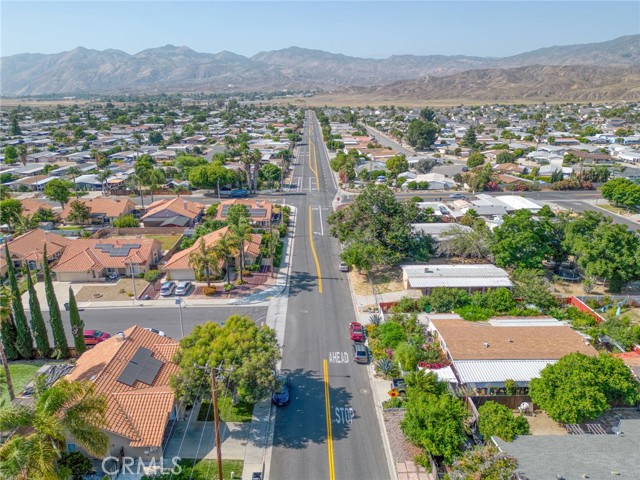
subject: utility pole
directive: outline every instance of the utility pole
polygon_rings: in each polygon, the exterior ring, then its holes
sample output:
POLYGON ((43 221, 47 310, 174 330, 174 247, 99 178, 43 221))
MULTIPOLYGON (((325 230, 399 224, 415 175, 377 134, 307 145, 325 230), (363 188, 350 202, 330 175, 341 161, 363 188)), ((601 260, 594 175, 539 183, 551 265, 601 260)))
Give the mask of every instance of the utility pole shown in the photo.
POLYGON ((222 462, 222 458, 220 436, 220 425, 217 390, 216 377, 217 372, 222 372, 222 364, 217 368, 209 368, 208 363, 203 368, 194 363, 194 367, 211 373, 212 394, 214 417, 215 439, 217 455, 218 473, 218 480, 223 480, 222 462))
POLYGON ((135 303, 137 296, 135 280, 134 274, 132 266, 132 261, 128 261, 129 265, 133 287, 133 295, 134 293, 132 300, 135 303))

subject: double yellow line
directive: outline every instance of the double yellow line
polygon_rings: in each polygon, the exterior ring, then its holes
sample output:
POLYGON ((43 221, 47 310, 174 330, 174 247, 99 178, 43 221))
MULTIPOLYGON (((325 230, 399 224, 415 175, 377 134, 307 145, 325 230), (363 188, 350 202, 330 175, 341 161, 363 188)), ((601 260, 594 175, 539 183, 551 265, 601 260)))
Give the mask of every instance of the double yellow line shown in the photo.
POLYGON ((310 126, 309 133, 309 167, 315 175, 316 179, 316 184, 318 191, 320 190, 319 181, 318 166, 317 161, 316 150, 315 145, 311 138, 312 130, 310 126), (312 165, 311 157, 311 153, 313 153, 314 161, 312 165), (315 164, 315 169, 314 167, 315 164))
POLYGON ((317 271, 319 293, 322 294, 323 292, 323 288, 321 270, 319 261, 315 247, 313 239, 312 214, 312 209, 309 205, 309 238, 312 254, 313 255, 317 271))
POLYGON ((328 369, 328 363, 327 359, 323 360, 324 379, 325 401, 326 413, 327 435, 328 458, 329 476, 329 480, 335 480, 335 472, 334 457, 332 433, 331 413, 330 404, 329 384, 328 369))

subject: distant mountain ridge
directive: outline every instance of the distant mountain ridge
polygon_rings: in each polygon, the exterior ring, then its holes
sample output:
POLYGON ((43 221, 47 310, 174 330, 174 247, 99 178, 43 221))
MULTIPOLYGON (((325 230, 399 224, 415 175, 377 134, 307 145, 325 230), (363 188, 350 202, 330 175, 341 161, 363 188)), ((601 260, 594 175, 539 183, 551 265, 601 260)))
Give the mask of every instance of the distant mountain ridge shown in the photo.
POLYGON ((215 54, 197 52, 187 47, 169 45, 144 50, 133 55, 114 49, 99 51, 79 47, 73 50, 56 54, 20 54, 0 58, 0 88, 3 95, 33 95, 125 92, 142 93, 185 91, 223 92, 228 91, 269 91, 283 89, 327 89, 380 86, 423 78, 445 77, 468 71, 525 67, 535 65, 572 66, 626 67, 640 65, 640 34, 598 43, 550 47, 501 58, 488 58, 458 55, 453 56, 437 55, 396 55, 383 59, 360 58, 297 47, 260 52, 248 58, 225 50, 215 54))

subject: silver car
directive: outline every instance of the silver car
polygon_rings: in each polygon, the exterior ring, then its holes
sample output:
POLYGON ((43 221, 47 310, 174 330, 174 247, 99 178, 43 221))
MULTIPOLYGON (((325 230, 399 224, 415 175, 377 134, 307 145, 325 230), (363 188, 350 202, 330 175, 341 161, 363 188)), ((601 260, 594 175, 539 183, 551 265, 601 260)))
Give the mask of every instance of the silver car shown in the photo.
POLYGON ((188 281, 184 281, 186 282, 179 282, 175 290, 175 295, 178 296, 187 296, 192 286, 192 283, 188 281))
POLYGON ((168 281, 163 283, 160 290, 160 295, 164 297, 169 296, 171 296, 174 292, 176 288, 176 283, 172 281, 168 281))

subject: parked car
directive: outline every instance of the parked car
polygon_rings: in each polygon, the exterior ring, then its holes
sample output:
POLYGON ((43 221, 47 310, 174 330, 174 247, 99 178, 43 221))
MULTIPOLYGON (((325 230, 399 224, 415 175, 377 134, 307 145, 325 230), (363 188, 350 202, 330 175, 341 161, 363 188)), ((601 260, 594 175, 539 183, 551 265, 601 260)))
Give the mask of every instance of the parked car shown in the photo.
POLYGON ((241 198, 248 197, 248 190, 244 189, 234 189, 229 192, 228 196, 231 198, 241 198))
POLYGON ((178 296, 183 296, 188 295, 192 285, 192 283, 188 281, 184 281, 186 282, 179 282, 175 290, 175 295, 178 296))
POLYGON ((289 376, 286 374, 279 375, 277 380, 278 384, 277 388, 272 395, 272 402, 277 406, 283 406, 289 404, 290 400, 291 385, 289 376))
POLYGON ((146 327, 144 329, 151 332, 163 337, 167 337, 166 333, 160 330, 154 328, 146 327))
POLYGON ((360 343, 353 343, 353 348, 354 362, 362 364, 367 364, 369 361, 369 355, 368 348, 364 345, 360 343))
POLYGON ((463 199, 467 197, 463 194, 459 193, 453 193, 449 195, 449 198, 456 199, 463 199))
POLYGON ((404 379, 402 378, 393 378, 391 382, 391 389, 395 389, 396 390, 400 393, 406 393, 406 384, 404 379))
POLYGON ((365 338, 365 331, 362 324, 355 322, 350 322, 349 327, 350 337, 352 341, 357 342, 363 342, 365 338))
POLYGON ((111 337, 109 333, 104 332, 100 330, 84 330, 83 332, 86 346, 94 346, 98 344, 111 337))
POLYGON ((349 266, 344 262, 340 262, 339 265, 339 271, 342 272, 348 272, 349 270, 349 266))
POLYGON ((176 283, 172 281, 168 281, 163 283, 160 290, 160 295, 164 297, 172 295, 176 289, 176 283))

